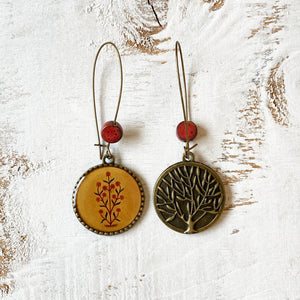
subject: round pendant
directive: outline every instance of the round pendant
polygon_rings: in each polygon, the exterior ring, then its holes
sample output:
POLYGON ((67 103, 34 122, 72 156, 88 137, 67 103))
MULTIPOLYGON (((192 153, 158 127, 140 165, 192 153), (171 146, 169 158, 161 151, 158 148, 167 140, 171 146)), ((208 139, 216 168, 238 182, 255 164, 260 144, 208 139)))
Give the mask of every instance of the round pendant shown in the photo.
POLYGON ((106 235, 114 235, 125 231, 132 227, 134 223, 138 220, 141 215, 144 205, 144 194, 142 186, 137 177, 128 169, 118 165, 103 164, 91 168, 80 177, 75 186, 73 193, 73 206, 75 214, 81 224, 94 233, 106 235))
POLYGON ((224 207, 225 197, 224 186, 216 172, 204 164, 196 162, 187 162, 183 161, 175 164, 166 169, 157 180, 154 190, 154 203, 156 211, 161 220, 169 227, 174 230, 183 233, 196 233, 205 229, 214 223, 220 215, 224 207))

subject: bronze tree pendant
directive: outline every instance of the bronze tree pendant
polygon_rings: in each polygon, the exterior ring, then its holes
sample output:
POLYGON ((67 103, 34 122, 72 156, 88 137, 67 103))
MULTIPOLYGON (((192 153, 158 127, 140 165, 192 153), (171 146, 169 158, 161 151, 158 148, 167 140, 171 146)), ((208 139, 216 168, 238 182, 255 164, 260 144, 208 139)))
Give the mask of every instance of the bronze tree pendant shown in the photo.
POLYGON ((189 162, 184 161, 175 164, 166 169, 157 180, 154 190, 154 203, 156 211, 161 220, 169 227, 174 230, 183 233, 196 233, 205 229, 214 223, 220 215, 224 207, 225 197, 224 186, 216 172, 207 166, 200 163, 191 161, 189 162))

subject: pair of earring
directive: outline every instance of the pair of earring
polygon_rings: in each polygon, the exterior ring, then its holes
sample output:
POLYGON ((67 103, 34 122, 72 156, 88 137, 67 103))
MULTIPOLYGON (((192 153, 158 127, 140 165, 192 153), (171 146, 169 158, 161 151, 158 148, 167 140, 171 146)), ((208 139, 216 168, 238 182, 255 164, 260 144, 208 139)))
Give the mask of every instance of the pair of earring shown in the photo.
MULTIPOLYGON (((123 133, 121 125, 117 122, 117 118, 121 100, 123 81, 123 75, 121 57, 117 48, 112 42, 107 42, 100 47, 96 55, 93 70, 93 101, 98 142, 95 146, 99 147, 99 153, 102 164, 94 166, 85 172, 78 180, 73 191, 73 208, 76 216, 83 226, 95 233, 106 235, 114 235, 125 231, 132 227, 142 214, 145 199, 142 184, 135 174, 127 168, 115 163, 115 159, 110 150, 110 144, 118 142, 121 138, 123 133), (100 132, 97 119, 95 88, 95 71, 98 57, 103 47, 109 44, 113 46, 118 55, 121 77, 120 92, 114 119, 104 124, 100 132), (101 141, 100 134, 105 143, 101 141)), ((183 58, 180 43, 176 42, 175 52, 176 56, 178 81, 184 121, 180 122, 177 127, 177 136, 181 141, 185 142, 183 160, 168 167, 159 177, 154 188, 154 206, 159 217, 169 228, 182 233, 195 233, 203 230, 215 222, 222 212, 225 201, 224 187, 217 173, 206 165, 195 161, 192 150, 197 144, 191 146, 190 142, 197 136, 197 127, 190 119, 187 97, 186 84, 183 58), (180 57, 184 91, 183 93, 180 76, 179 57, 180 57)))

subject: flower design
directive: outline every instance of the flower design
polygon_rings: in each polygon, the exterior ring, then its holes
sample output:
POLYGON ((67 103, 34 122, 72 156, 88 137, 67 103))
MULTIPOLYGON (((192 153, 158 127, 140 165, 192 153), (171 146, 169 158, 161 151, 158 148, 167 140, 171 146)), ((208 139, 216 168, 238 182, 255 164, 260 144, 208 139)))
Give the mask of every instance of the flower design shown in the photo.
POLYGON ((94 194, 97 196, 96 201, 101 203, 99 205, 101 209, 99 211, 101 218, 101 223, 105 223, 105 226, 111 227, 116 225, 115 223, 121 221, 119 217, 121 210, 119 206, 124 198, 121 194, 124 190, 121 185, 119 181, 114 182, 116 178, 111 178, 111 173, 106 171, 106 178, 102 180, 104 185, 100 182, 96 183, 97 190, 94 194), (102 189, 100 189, 102 185, 102 189))

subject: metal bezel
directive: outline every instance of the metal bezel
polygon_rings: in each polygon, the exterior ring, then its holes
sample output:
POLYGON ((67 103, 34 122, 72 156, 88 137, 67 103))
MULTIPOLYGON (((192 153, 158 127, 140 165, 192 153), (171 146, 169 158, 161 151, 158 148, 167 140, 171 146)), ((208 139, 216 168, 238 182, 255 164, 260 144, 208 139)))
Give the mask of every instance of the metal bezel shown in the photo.
POLYGON ((72 200, 73 210, 78 221, 87 229, 92 232, 100 235, 111 236, 119 234, 124 232, 131 228, 138 220, 141 216, 144 208, 145 199, 144 195, 144 191, 141 183, 137 176, 130 170, 127 168, 117 164, 101 164, 90 168, 84 173, 82 175, 77 181, 73 190, 72 196, 72 200), (113 167, 118 168, 123 170, 129 174, 134 178, 138 185, 141 195, 141 204, 138 213, 134 219, 130 224, 123 228, 115 231, 108 232, 96 230, 84 222, 81 218, 77 210, 76 203, 76 197, 78 188, 80 185, 82 180, 90 173, 95 170, 104 167, 113 167))

